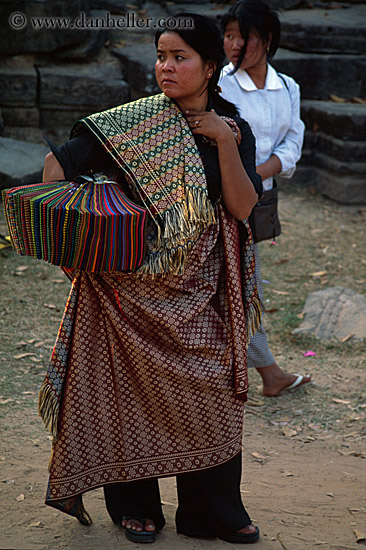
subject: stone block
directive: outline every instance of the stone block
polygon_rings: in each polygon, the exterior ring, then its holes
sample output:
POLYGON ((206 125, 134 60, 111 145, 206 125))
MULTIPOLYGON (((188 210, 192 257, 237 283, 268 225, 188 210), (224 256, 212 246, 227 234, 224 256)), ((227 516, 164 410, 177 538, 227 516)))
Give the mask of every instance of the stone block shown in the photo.
MULTIPOLYGON (((91 10, 105 10, 115 14, 124 14, 129 9, 125 6, 130 2, 122 2, 119 0, 89 0, 89 6, 91 10)), ((133 0, 130 4, 132 4, 139 8, 141 5, 141 0, 133 0)))
POLYGON ((349 172, 344 174, 340 174, 336 172, 319 168, 313 164, 314 172, 313 184, 319 193, 338 203, 346 205, 366 205, 366 180, 365 175, 354 174, 349 172))
POLYGON ((340 161, 349 162, 365 162, 366 158, 366 144, 362 141, 346 141, 324 133, 320 131, 315 132, 307 131, 305 132, 304 149, 309 149, 313 151, 319 151, 340 161))
POLYGON ((73 45, 57 50, 54 54, 54 58, 58 60, 79 61, 90 61, 97 56, 108 40, 109 36, 109 31, 106 29, 94 29, 90 36, 80 44, 73 45))
POLYGON ((155 94, 161 92, 157 84, 155 76, 155 71, 156 53, 155 46, 149 43, 137 42, 123 47, 114 48, 112 52, 120 61, 122 65, 122 71, 125 79, 132 89, 134 98, 155 94))
POLYGON ((304 309, 305 317, 299 328, 294 330, 292 334, 298 334, 313 335, 322 340, 333 339, 343 339, 347 337, 351 337, 355 339, 366 339, 366 297, 348 288, 337 286, 327 288, 313 293, 309 295, 306 301, 304 309))
POLYGON ((318 158, 313 151, 308 150, 304 150, 302 157, 297 166, 296 172, 291 181, 295 184, 314 188, 320 194, 340 204, 349 205, 366 205, 366 179, 364 174, 360 174, 349 171, 342 174, 321 166, 318 158))
POLYGON ((4 125, 8 127, 16 127, 20 126, 25 127, 39 127, 40 121, 40 113, 38 107, 12 107, 14 106, 7 107, 3 106, 2 109, 4 125))
POLYGON ((284 11, 280 14, 281 26, 281 46, 295 51, 302 52, 356 54, 366 54, 366 4, 342 6, 337 9, 316 8, 312 9, 300 9, 284 11))
POLYGON ((65 108, 58 108, 55 105, 55 108, 45 108, 40 111, 40 127, 46 129, 52 129, 67 128, 70 130, 77 121, 103 109, 88 107, 77 109, 65 108))
POLYGON ((366 141, 366 105, 354 103, 338 103, 330 101, 318 101, 306 100, 301 102, 301 116, 305 124, 308 129, 322 132, 343 140, 352 141, 366 141))
POLYGON ((304 4, 303 0, 267 0, 266 3, 271 7, 277 10, 282 10, 282 9, 286 10, 293 9, 302 4, 304 4))
POLYGON ((97 62, 85 64, 72 64, 45 66, 39 67, 40 81, 40 102, 41 126, 50 127, 64 118, 64 126, 72 119, 72 123, 82 116, 110 108, 123 103, 129 100, 129 89, 122 77, 120 66, 117 60, 112 57, 105 57, 97 62))
POLYGON ((366 187, 366 158, 359 162, 336 158, 337 157, 324 153, 321 149, 316 149, 312 151, 312 163, 316 166, 325 170, 336 173, 337 175, 342 176, 352 175, 359 176, 364 176, 366 187))
POLYGON ((311 174, 305 174, 308 180, 307 184, 316 187, 318 192, 341 204, 366 204, 366 110, 364 105, 349 103, 340 103, 313 101, 302 101, 302 116, 307 128, 305 135, 303 155, 298 167, 297 175, 305 179, 303 170, 304 166, 311 169, 311 174))
POLYGON ((199 14, 210 18, 219 24, 222 17, 227 12, 230 7, 221 3, 217 4, 213 3, 195 2, 191 4, 174 2, 166 5, 169 14, 174 15, 178 13, 186 12, 190 12, 199 14))
POLYGON ((0 20, 4 23, 0 37, 0 51, 4 54, 14 55, 33 52, 51 52, 72 44, 78 44, 88 38, 93 30, 77 28, 72 24, 83 12, 88 14, 88 0, 3 0, 0 5, 0 20), (44 22, 42 28, 36 28, 32 22, 34 17, 48 17, 48 23, 44 22), (64 18, 56 20, 56 18, 64 18))
POLYGON ((48 147, 38 144, 10 139, 4 137, 0 137, 0 190, 12 187, 41 181, 45 155, 49 152, 48 147))
POLYGON ((2 116, 2 112, 0 110, 0 136, 3 136, 4 134, 4 121, 2 116))
POLYGON ((329 100, 332 94, 349 99, 356 97, 364 97, 366 93, 366 55, 322 54, 297 52, 280 48, 271 62, 274 68, 278 71, 293 77, 300 86, 302 99, 310 99, 329 100))
POLYGON ((34 67, 25 68, 23 67, 0 67, 0 106, 7 106, 35 107, 37 98, 37 73, 34 67))

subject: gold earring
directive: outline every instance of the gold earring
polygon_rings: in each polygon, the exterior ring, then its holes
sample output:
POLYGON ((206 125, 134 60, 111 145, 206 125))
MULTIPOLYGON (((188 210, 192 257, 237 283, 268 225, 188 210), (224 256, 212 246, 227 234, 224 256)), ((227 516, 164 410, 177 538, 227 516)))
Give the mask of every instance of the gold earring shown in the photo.
POLYGON ((269 48, 270 50, 269 46, 267 46, 266 52, 268 55, 269 52, 269 48))

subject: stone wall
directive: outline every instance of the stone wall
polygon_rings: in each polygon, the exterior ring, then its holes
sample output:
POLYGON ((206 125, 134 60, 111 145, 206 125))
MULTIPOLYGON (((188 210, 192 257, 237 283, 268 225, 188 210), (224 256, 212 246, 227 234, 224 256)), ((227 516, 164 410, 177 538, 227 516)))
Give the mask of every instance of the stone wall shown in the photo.
POLYGON ((340 203, 357 205, 366 203, 366 18, 366 5, 356 4, 335 5, 334 9, 316 8, 285 11, 281 15, 282 30, 281 47, 273 61, 274 67, 279 71, 291 75, 300 84, 302 99, 302 117, 306 126, 306 132, 302 159, 293 180, 317 189, 321 193, 340 203))
MULTIPOLYGON (((55 135, 56 141, 66 139, 69 130, 77 119, 91 113, 158 91, 154 74, 155 52, 153 45, 154 27, 119 27, 110 25, 125 16, 140 18, 152 17, 154 24, 158 19, 183 11, 193 11, 208 15, 218 22, 231 1, 190 0, 180 3, 161 0, 155 2, 107 0, 0 0, 0 18, 7 23, 0 38, 0 135, 25 141, 42 141, 42 133, 55 135), (60 20, 51 28, 33 29, 30 19, 36 17, 69 17, 67 29, 60 20), (97 19, 109 22, 109 28, 93 26, 97 19)), ((356 1, 339 4, 313 3, 307 0, 270 0, 271 5, 279 9, 282 25, 281 47, 273 60, 276 69, 294 77, 302 88, 302 115, 307 127, 303 158, 293 181, 310 185, 334 200, 348 204, 366 203, 365 137, 364 132, 365 124, 366 70, 366 6, 356 1)), ((6 160, 1 152, 9 149, 8 145, 0 151, 0 188, 20 180, 5 178, 6 160)))

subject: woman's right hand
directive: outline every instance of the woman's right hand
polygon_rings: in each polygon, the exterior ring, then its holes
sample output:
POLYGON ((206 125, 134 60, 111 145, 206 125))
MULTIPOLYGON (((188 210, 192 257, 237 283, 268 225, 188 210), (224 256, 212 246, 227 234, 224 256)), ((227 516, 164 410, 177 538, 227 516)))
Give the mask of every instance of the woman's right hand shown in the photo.
POLYGON ((217 115, 213 109, 210 111, 196 111, 190 110, 185 112, 186 117, 191 129, 192 133, 202 135, 218 143, 221 141, 230 140, 234 137, 232 131, 226 122, 221 117, 217 115))

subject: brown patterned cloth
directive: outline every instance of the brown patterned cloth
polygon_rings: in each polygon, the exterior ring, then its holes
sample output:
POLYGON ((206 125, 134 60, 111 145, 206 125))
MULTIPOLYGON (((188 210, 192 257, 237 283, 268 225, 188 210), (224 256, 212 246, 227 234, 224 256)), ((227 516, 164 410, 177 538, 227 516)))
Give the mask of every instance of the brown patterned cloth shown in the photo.
MULTIPOLYGON (((182 275, 173 275, 142 277, 137 274, 98 274, 78 273, 74 280, 53 356, 59 376, 64 362, 65 367, 62 377, 62 402, 58 418, 57 434, 50 465, 50 476, 46 503, 77 517, 82 523, 89 523, 90 519, 83 509, 81 497, 83 492, 110 483, 170 475, 212 467, 230 459, 241 450, 244 401, 248 387, 246 364, 246 313, 258 320, 258 303, 256 293, 250 290, 251 301, 244 312, 243 296, 249 292, 243 286, 242 270, 254 270, 254 257, 246 254, 246 266, 242 262, 238 223, 219 203, 216 207, 217 223, 207 227, 191 252, 182 275)), ((48 381, 55 375, 51 364, 48 381)))

